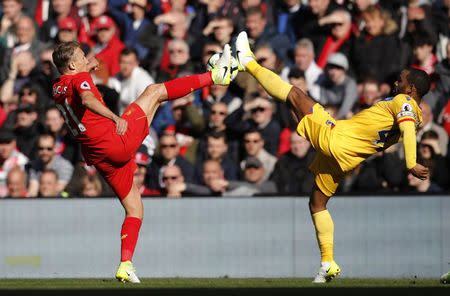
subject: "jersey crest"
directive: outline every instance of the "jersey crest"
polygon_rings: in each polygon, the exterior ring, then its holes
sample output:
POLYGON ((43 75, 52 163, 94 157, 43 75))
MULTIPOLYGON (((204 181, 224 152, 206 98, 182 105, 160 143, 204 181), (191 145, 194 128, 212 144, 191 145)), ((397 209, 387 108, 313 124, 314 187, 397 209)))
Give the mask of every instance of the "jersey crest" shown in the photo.
POLYGON ((91 89, 90 85, 87 81, 83 81, 80 86, 81 89, 85 90, 89 90, 91 89))

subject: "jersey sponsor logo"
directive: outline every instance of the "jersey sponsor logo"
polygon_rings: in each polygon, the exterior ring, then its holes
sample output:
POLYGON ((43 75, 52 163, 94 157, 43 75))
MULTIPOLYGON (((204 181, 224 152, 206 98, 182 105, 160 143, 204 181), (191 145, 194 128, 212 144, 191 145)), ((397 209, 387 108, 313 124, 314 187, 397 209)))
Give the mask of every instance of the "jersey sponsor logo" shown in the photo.
POLYGON ((85 90, 89 90, 91 89, 90 85, 87 81, 83 81, 80 86, 80 88, 85 90))

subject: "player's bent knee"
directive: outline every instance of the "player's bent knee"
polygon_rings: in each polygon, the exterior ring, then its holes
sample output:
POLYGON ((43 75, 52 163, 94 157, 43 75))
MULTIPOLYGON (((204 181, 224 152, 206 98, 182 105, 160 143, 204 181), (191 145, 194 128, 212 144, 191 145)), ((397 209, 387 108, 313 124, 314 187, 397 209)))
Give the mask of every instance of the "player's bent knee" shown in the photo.
POLYGON ((167 92, 164 85, 160 83, 156 84, 152 84, 146 87, 146 88, 144 91, 144 95, 147 96, 148 96, 153 99, 154 97, 157 101, 161 102, 167 99, 167 92))

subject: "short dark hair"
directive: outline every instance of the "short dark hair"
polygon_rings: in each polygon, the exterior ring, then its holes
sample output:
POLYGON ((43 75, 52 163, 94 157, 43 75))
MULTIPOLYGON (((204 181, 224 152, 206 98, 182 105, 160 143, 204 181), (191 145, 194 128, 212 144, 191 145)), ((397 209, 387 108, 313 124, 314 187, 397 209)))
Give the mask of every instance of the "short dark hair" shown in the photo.
POLYGON ((227 143, 227 139, 226 135, 224 131, 213 131, 209 133, 208 132, 207 139, 210 138, 218 139, 223 138, 224 142, 227 143))
POLYGON ((262 18, 266 18, 266 16, 264 12, 261 8, 260 6, 252 6, 247 9, 245 13, 246 13, 246 17, 253 15, 258 15, 262 18))
POLYGON ((416 89, 418 97, 421 98, 426 94, 427 94, 430 89, 431 85, 431 80, 429 75, 424 71, 419 69, 413 68, 409 68, 408 70, 408 74, 407 79, 410 84, 413 84, 416 89))
POLYGON ((422 141, 423 140, 430 139, 439 140, 439 135, 433 130, 429 130, 425 132, 424 131, 423 135, 422 135, 420 140, 422 141))
POLYGON ((136 59, 139 60, 139 56, 137 50, 135 48, 129 47, 124 48, 121 52, 120 55, 121 56, 128 55, 132 54, 135 55, 136 59))
POLYGON ((243 136, 245 137, 248 134, 255 133, 259 134, 262 139, 263 139, 263 136, 260 130, 255 127, 252 127, 250 128, 245 131, 243 136))
POLYGON ((52 55, 53 61, 56 67, 60 73, 62 73, 67 69, 68 65, 72 58, 75 52, 76 48, 80 48, 80 44, 76 41, 72 41, 68 42, 64 42, 57 45, 52 55))
POLYGON ((296 79, 301 78, 305 79, 305 75, 304 71, 299 68, 296 66, 293 67, 289 69, 291 70, 289 71, 288 76, 289 79, 292 78, 296 79))

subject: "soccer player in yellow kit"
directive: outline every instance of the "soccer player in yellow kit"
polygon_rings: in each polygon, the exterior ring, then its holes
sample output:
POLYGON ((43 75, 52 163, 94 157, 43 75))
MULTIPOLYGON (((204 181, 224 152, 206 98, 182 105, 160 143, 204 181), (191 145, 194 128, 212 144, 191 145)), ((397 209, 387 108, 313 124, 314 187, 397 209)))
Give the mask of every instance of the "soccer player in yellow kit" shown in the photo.
POLYGON ((250 48, 246 32, 241 32, 236 41, 236 57, 238 61, 240 71, 246 71, 256 78, 269 94, 273 97, 286 102, 290 105, 295 116, 298 121, 297 132, 311 142, 316 151, 316 156, 309 168, 315 176, 315 187, 309 201, 309 206, 321 254, 321 265, 313 283, 327 283, 341 272, 340 268, 333 258, 333 243, 334 225, 331 216, 326 207, 328 200, 335 192, 344 175, 374 153, 381 151, 398 142, 402 137, 407 168, 410 173, 420 179, 427 179, 429 174, 428 168, 416 163, 416 130, 422 122, 422 113, 419 105, 422 97, 430 90, 430 78, 424 71, 415 69, 402 70, 398 80, 395 84, 395 96, 388 98, 357 114, 348 120, 335 120, 317 103, 298 88, 287 83, 274 73, 258 64, 250 48))

